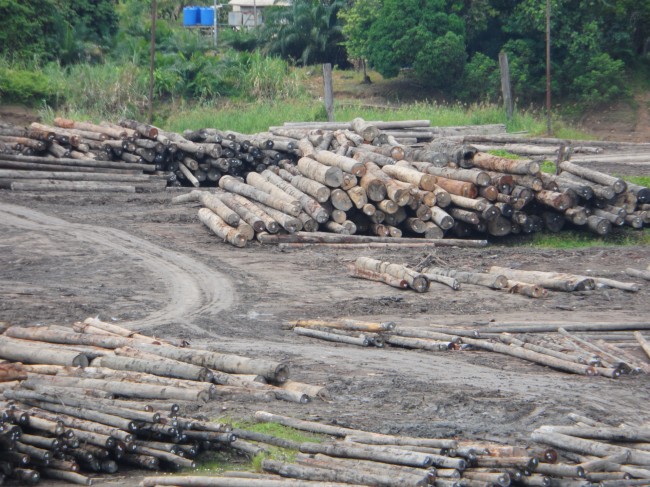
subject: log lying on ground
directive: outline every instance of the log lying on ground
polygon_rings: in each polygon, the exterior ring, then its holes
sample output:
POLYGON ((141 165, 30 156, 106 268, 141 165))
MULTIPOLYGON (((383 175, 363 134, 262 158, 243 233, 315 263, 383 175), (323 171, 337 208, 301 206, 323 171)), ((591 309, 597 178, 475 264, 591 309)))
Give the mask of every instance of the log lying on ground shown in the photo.
POLYGON ((536 271, 529 271, 506 268, 504 267, 492 266, 489 270, 490 273, 505 276, 510 279, 539 285, 549 289, 553 289, 561 291, 569 292, 595 289, 595 283, 593 279, 575 275, 559 273, 536 271))

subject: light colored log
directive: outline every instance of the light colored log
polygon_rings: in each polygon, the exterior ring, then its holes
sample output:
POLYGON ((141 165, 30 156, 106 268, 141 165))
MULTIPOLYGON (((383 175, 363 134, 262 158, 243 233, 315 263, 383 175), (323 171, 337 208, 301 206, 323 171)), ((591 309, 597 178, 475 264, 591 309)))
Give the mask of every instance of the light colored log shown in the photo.
POLYGON ((312 157, 320 163, 328 166, 337 167, 343 171, 361 177, 365 174, 366 170, 365 166, 360 162, 354 159, 336 154, 326 150, 319 150, 314 153, 312 157))
POLYGON ((627 275, 634 277, 636 277, 647 280, 650 280, 650 270, 641 270, 633 268, 626 268, 625 271, 627 275))
POLYGON ((239 232, 236 228, 229 225, 211 210, 207 208, 203 208, 198 211, 199 220, 219 237, 231 244, 237 247, 244 247, 246 244, 247 238, 239 232))
POLYGON ((343 173, 339 167, 327 166, 307 157, 299 158, 297 165, 298 170, 306 177, 329 187, 334 188, 340 187, 343 180, 343 173))
POLYGON ((296 217, 300 214, 301 210, 300 204, 297 202, 293 204, 276 198, 247 184, 241 182, 231 176, 223 176, 219 181, 219 186, 224 189, 258 202, 262 203, 275 209, 296 217))
POLYGON ((503 275, 510 279, 536 284, 545 287, 545 288, 568 292, 584 290, 590 290, 595 288, 595 281, 591 278, 571 274, 537 271, 519 270, 496 266, 492 266, 488 271, 493 274, 503 275))
POLYGON ((411 288, 418 292, 424 292, 428 290, 429 286, 429 282, 426 277, 401 265, 369 258, 367 257, 358 257, 355 262, 355 267, 383 274, 386 273, 400 279, 406 280, 411 288))
POLYGON ((6 336, 0 336, 0 358, 17 362, 36 364, 45 364, 86 367, 89 363, 88 358, 85 354, 61 347, 45 345, 39 342, 24 340, 10 338, 6 336))
POLYGON ((293 332, 299 335, 330 341, 367 347, 370 343, 368 337, 364 335, 361 335, 357 337, 336 334, 310 328, 294 327, 293 332))
POLYGON ((474 156, 472 160, 474 166, 489 170, 513 174, 527 174, 536 175, 540 170, 539 163, 530 160, 508 159, 482 152, 477 152, 474 156))
MULTIPOLYGON (((284 180, 279 176, 269 170, 265 170, 261 175, 266 179, 277 186, 295 199, 299 201, 304 211, 311 217, 319 223, 323 223, 327 221, 329 215, 325 209, 312 197, 302 191, 290 183, 284 180)), ((328 193, 330 192, 325 188, 328 193)))
POLYGON ((412 184, 425 191, 431 191, 434 189, 437 177, 419 171, 413 168, 399 165, 388 165, 381 168, 383 172, 400 181, 412 184))

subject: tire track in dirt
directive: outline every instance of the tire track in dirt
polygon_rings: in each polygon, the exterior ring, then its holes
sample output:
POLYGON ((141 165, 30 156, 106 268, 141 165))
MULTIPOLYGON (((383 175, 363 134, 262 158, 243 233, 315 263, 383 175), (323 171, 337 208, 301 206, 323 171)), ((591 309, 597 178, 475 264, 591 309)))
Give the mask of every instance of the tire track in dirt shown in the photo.
POLYGON ((141 319, 123 324, 138 330, 143 330, 164 324, 178 322, 198 333, 203 334, 207 331, 189 322, 191 317, 207 313, 214 313, 230 308, 234 302, 232 284, 228 278, 215 270, 181 253, 163 248, 121 230, 93 225, 74 223, 24 207, 0 202, 0 227, 7 226, 64 236, 87 243, 97 248, 105 248, 138 259, 138 264, 144 266, 152 275, 161 280, 166 288, 166 299, 156 311, 141 319))

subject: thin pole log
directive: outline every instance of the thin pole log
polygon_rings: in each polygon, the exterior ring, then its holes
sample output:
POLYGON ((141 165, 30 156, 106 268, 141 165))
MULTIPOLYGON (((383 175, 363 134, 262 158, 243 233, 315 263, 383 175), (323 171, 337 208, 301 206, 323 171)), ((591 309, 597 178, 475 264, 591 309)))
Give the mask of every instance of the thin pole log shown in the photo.
POLYGON ((132 193, 136 193, 136 187, 132 185, 123 185, 94 182, 79 181, 73 182, 65 182, 54 180, 46 180, 43 182, 12 182, 10 186, 11 190, 16 191, 76 191, 109 192, 132 193))
POLYGON ((323 331, 308 328, 298 327, 294 327, 293 332, 299 335, 335 342, 343 343, 367 347, 370 343, 370 342, 367 336, 363 335, 356 337, 344 335, 340 335, 323 331))
POLYGON ((595 375, 597 372, 595 368, 578 364, 546 355, 519 347, 515 347, 497 343, 465 337, 463 342, 476 347, 512 356, 558 369, 578 374, 587 375, 595 375))
POLYGON ((637 341, 647 356, 649 359, 650 357, 650 343, 643 336, 639 331, 635 331, 634 336, 637 341))
MULTIPOLYGON (((312 243, 392 243, 395 239, 370 236, 350 235, 346 236, 334 235, 324 232, 297 232, 296 234, 288 235, 267 235, 257 236, 261 243, 289 243, 293 242, 312 243)), ((410 243, 429 243, 433 245, 442 246, 474 247, 478 248, 487 246, 487 241, 483 240, 443 239, 442 240, 436 239, 429 240, 418 238, 402 238, 399 242, 410 243)))

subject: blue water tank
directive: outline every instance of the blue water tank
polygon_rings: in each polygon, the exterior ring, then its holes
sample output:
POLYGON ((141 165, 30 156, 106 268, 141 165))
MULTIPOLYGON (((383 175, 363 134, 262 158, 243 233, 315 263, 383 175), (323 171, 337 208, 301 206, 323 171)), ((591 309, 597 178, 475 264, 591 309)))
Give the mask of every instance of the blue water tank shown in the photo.
POLYGON ((183 10, 183 26, 194 26, 200 23, 200 14, 201 8, 192 6, 190 7, 185 7, 183 10))
POLYGON ((214 22, 214 11, 213 7, 200 7, 200 25, 205 26, 213 26, 214 22))

